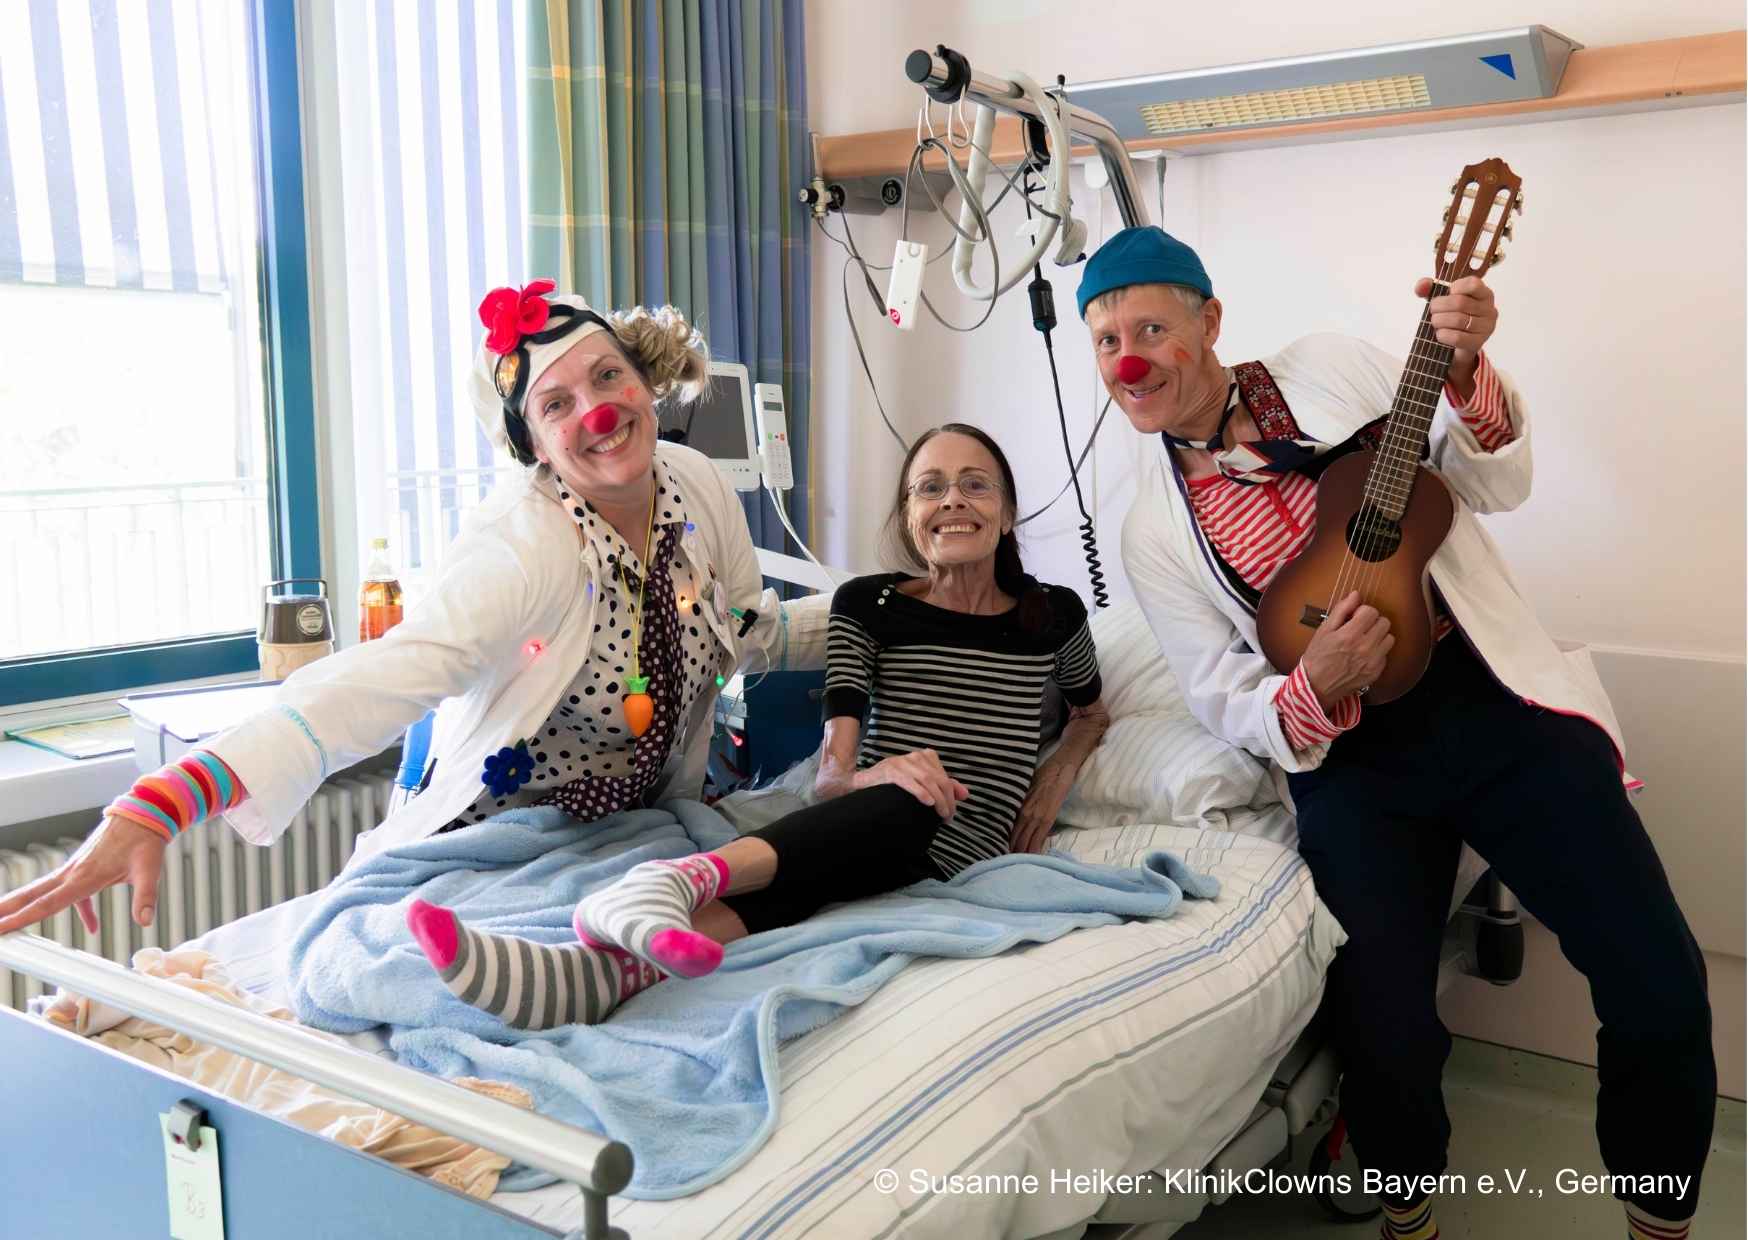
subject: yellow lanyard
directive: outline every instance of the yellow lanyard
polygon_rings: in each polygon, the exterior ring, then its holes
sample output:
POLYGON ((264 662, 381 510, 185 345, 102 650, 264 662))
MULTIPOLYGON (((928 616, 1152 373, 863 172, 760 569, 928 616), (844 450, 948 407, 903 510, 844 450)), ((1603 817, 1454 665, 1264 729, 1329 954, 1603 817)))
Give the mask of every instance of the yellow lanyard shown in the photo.
MULTIPOLYGON (((643 562, 644 571, 640 574, 637 605, 633 613, 632 672, 626 683, 627 693, 622 699, 629 728, 634 736, 641 736, 653 718, 653 704, 647 694, 648 679, 640 674, 641 628, 644 612, 645 592, 654 561, 653 530, 653 517, 656 501, 657 488, 652 477, 652 495, 643 562)), ((616 574, 624 586, 624 565, 622 559, 616 566, 616 574)))

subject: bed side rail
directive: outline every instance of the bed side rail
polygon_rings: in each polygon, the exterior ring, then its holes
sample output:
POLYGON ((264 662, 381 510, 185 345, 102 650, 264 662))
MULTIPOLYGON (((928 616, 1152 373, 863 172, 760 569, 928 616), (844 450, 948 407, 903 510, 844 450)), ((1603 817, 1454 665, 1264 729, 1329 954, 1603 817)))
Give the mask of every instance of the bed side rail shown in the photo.
POLYGON ((607 1201, 630 1182, 633 1164, 629 1148, 622 1144, 343 1045, 312 1036, 308 1031, 135 973, 112 962, 22 931, 0 937, 0 964, 56 984, 72 992, 161 1023, 186 1034, 473 1143, 576 1185, 584 1196, 584 1238, 608 1240, 607 1201))

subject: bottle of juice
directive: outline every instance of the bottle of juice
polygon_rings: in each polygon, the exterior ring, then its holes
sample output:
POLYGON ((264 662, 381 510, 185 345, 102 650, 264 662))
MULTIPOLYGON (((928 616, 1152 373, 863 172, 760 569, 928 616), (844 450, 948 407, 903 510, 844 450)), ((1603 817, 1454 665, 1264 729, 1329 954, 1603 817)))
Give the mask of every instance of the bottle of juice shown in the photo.
POLYGON ((371 558, 365 573, 359 601, 360 642, 382 637, 388 630, 400 623, 403 617, 403 591, 388 557, 388 542, 386 538, 375 538, 371 544, 371 558))

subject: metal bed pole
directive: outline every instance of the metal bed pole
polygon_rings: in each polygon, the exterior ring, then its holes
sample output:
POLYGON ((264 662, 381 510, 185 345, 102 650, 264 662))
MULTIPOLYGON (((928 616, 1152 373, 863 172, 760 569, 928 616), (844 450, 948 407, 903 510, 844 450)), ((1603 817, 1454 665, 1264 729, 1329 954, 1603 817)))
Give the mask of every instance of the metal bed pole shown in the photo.
MULTIPOLYGON (((942 46, 934 54, 918 48, 906 57, 906 76, 927 90, 939 102, 954 102, 960 98, 1031 121, 1042 121, 1037 109, 1013 81, 976 72, 960 54, 942 46)), ((1152 222, 1122 139, 1103 117, 1064 100, 1062 120, 1071 135, 1093 142, 1109 174, 1112 190, 1125 227, 1146 226, 1152 222)), ((1056 157, 1067 159, 1066 151, 1056 157)))
POLYGON ((331 1043, 301 1028, 136 974, 110 961, 22 932, 0 936, 0 964, 156 1021, 194 1037, 468 1141, 574 1184, 583 1192, 585 1240, 613 1240, 624 1235, 607 1225, 607 1199, 628 1185, 634 1165, 629 1147, 601 1136, 516 1107, 341 1044, 331 1043))

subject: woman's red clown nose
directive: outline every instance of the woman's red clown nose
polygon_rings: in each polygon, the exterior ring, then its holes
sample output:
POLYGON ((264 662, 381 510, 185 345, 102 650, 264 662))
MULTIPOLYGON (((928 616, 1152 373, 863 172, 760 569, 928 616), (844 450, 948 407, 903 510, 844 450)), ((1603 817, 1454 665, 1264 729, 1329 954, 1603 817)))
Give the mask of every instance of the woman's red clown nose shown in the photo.
POLYGON ((616 429, 619 419, 617 407, 605 403, 595 407, 583 415, 582 420, 584 426, 590 433, 599 435, 606 434, 616 429))
POLYGON ((1116 372, 1116 376, 1119 382, 1128 385, 1136 384, 1148 373, 1150 366, 1146 360, 1136 355, 1125 355, 1119 361, 1116 372))

